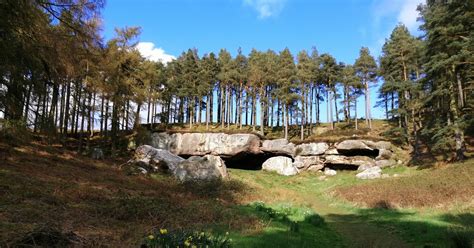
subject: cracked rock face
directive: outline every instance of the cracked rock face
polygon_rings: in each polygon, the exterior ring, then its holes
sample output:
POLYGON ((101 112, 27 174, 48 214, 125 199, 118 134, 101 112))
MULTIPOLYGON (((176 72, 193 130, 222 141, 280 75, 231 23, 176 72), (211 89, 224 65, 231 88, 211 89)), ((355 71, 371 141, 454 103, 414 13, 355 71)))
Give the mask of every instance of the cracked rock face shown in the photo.
POLYGON ((208 180, 222 179, 227 178, 227 169, 223 160, 218 156, 211 155, 199 156, 192 156, 187 159, 182 158, 166 150, 154 148, 148 145, 144 145, 136 148, 135 158, 128 163, 130 168, 138 172, 145 174, 160 171, 167 171, 181 181, 208 180))
POLYGON ((201 156, 193 156, 179 163, 175 169, 172 173, 177 179, 181 181, 212 180, 224 179, 228 176, 226 167, 224 162, 219 156, 209 155, 201 156))
POLYGON ((259 137, 253 134, 230 134, 232 135, 221 133, 176 133, 171 135, 164 133, 157 134, 153 134, 151 144, 160 148, 168 150, 177 155, 194 156, 201 156, 209 154, 225 157, 234 156, 240 153, 249 153, 256 154, 260 153, 260 141, 259 137))
POLYGON ((315 171, 320 170, 324 168, 324 163, 319 156, 296 156, 295 158, 294 165, 300 170, 308 170, 311 168, 312 171, 315 171))
POLYGON ((301 144, 296 146, 295 155, 304 156, 315 156, 324 154, 329 148, 328 144, 324 142, 319 142, 317 143, 309 143, 301 144))
MULTIPOLYGON (((232 159, 242 159, 242 165, 251 164, 249 160, 255 159, 260 155, 265 157, 263 165, 265 170, 272 170, 283 175, 293 175, 303 171, 318 171, 330 167, 334 169, 351 169, 364 171, 375 166, 384 167, 394 165, 392 146, 390 142, 383 141, 357 140, 352 139, 333 144, 329 144, 325 142, 313 142, 296 145, 284 139, 265 140, 261 141, 259 137, 253 134, 198 133, 176 133, 172 134, 162 133, 152 133, 150 145, 179 156, 201 156, 212 155, 228 161, 232 159)), ((192 161, 198 161, 196 157, 192 161)), ((174 163, 171 167, 175 167, 174 163)))
POLYGON ((285 154, 289 156, 293 156, 295 152, 295 146, 293 143, 289 143, 286 139, 275 139, 273 140, 264 140, 262 143, 261 149, 263 152, 267 152, 277 154, 285 154))

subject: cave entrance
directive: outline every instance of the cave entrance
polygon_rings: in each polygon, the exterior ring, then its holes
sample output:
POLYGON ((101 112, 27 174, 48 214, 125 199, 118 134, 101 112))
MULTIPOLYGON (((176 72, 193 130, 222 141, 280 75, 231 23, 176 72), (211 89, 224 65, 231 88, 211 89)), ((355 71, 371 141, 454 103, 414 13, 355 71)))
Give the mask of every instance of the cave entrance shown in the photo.
POLYGON ((271 153, 261 153, 257 154, 247 153, 240 153, 236 155, 231 157, 222 157, 222 158, 225 162, 227 168, 231 168, 247 170, 261 170, 262 168, 263 163, 268 159, 272 157, 279 156, 285 156, 287 155, 283 155, 271 153))
POLYGON ((345 156, 364 156, 374 158, 378 156, 379 152, 379 150, 377 149, 370 150, 364 149, 352 149, 348 150, 338 150, 338 153, 345 156))
POLYGON ((338 171, 345 170, 347 170, 354 171, 358 169, 358 166, 357 166, 350 164, 339 164, 327 163, 326 165, 325 163, 325 168, 327 168, 338 171))

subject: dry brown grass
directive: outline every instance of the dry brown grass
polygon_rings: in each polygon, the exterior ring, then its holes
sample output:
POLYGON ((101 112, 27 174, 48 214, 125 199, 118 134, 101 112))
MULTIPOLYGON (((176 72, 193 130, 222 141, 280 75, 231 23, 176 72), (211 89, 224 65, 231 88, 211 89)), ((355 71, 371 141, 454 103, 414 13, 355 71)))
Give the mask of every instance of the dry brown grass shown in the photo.
POLYGON ((55 227, 65 232, 73 232, 84 239, 88 246, 98 247, 102 246, 123 247, 135 246, 140 243, 142 237, 154 228, 166 227, 170 229, 183 228, 204 229, 215 225, 240 230, 250 228, 258 228, 259 224, 256 218, 240 214, 233 206, 239 202, 249 190, 242 184, 235 181, 202 185, 183 185, 170 178, 164 176, 158 180, 146 177, 127 176, 116 168, 122 161, 96 161, 59 147, 51 146, 35 143, 14 147, 0 142, 0 247, 11 245, 29 232, 42 226, 55 227))
POLYGON ((474 161, 472 159, 463 163, 448 165, 439 165, 432 169, 427 169, 413 175, 401 177, 394 177, 353 186, 335 189, 335 193, 345 199, 367 207, 397 208, 408 207, 423 207, 446 208, 456 205, 456 203, 466 203, 472 207, 474 206, 474 161))

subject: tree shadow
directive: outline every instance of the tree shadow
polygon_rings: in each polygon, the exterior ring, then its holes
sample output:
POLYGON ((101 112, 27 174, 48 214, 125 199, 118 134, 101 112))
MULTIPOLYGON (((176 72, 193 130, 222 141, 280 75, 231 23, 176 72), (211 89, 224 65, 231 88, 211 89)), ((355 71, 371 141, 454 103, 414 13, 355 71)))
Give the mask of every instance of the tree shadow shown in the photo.
POLYGON ((378 207, 358 210, 353 214, 331 214, 325 217, 336 225, 347 225, 351 223, 355 224, 353 229, 348 228, 348 230, 352 230, 357 237, 353 241, 353 247, 401 247, 405 246, 409 247, 413 246, 420 247, 472 247, 474 240, 474 215, 469 213, 457 214, 446 214, 434 219, 422 220, 416 217, 415 213, 397 210, 385 202, 379 202, 378 207), (356 232, 362 230, 367 227, 363 232, 356 232), (371 226, 375 228, 368 228, 367 225, 371 226), (371 245, 367 246, 371 241, 371 245))
POLYGON ((236 237, 235 247, 299 247, 346 247, 343 242, 342 238, 335 231, 328 227, 324 219, 319 215, 315 213, 307 213, 304 217, 294 218, 295 213, 295 209, 290 208, 284 209, 276 209, 265 205, 259 202, 241 207, 249 214, 257 216, 264 224, 264 229, 259 232, 236 237))

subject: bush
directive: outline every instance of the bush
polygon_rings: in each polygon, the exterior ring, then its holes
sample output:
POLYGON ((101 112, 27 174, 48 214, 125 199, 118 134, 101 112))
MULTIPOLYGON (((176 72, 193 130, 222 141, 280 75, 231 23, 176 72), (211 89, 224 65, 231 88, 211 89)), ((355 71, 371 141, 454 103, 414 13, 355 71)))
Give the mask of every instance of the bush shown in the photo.
POLYGON ((305 219, 306 222, 316 227, 321 227, 325 226, 325 223, 324 218, 316 214, 314 214, 307 216, 305 219))
POLYGON ((202 232, 195 232, 182 230, 170 231, 166 229, 159 229, 159 231, 149 235, 145 238, 141 246, 141 247, 146 248, 152 248, 191 247, 202 248, 206 247, 211 248, 228 248, 232 247, 231 243, 231 239, 228 238, 228 232, 225 236, 221 235, 213 235, 208 233, 202 232))
POLYGON ((3 120, 0 123, 0 138, 10 143, 17 143, 21 142, 28 143, 31 138, 30 132, 27 128, 25 123, 23 121, 3 120))

